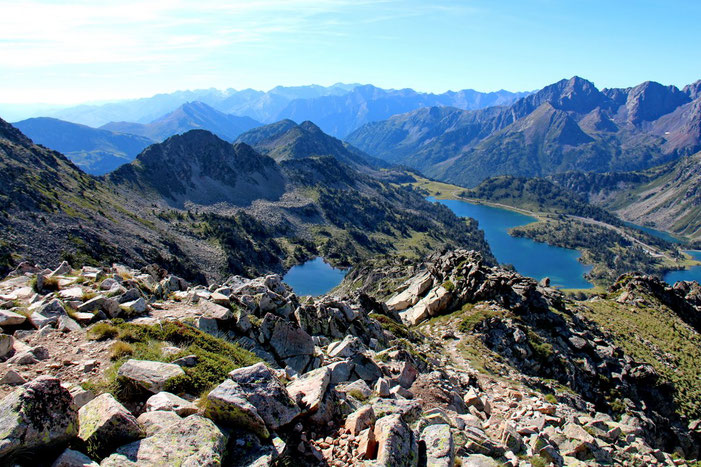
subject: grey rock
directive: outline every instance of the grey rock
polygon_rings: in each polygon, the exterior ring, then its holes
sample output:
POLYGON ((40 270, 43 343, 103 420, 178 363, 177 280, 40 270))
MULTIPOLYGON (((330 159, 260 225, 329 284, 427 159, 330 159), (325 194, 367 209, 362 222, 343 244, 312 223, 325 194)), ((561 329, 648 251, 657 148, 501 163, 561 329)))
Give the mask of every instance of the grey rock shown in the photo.
POLYGON ((58 299, 54 299, 42 306, 29 317, 30 321, 35 328, 39 329, 47 325, 55 325, 58 321, 59 316, 66 315, 66 312, 63 303, 58 299))
POLYGON ((171 411, 183 417, 196 413, 198 410, 194 404, 180 397, 168 392, 163 391, 150 397, 146 402, 146 412, 157 411, 171 411))
POLYGON ((78 413, 69 392, 61 386, 58 379, 48 376, 40 377, 20 387, 0 401, 0 455, 0 459, 11 458, 16 452, 48 447, 59 446, 68 442, 76 436, 78 431, 78 413))
POLYGON ((58 268, 53 271, 49 274, 49 277, 64 276, 70 274, 72 269, 69 263, 65 261, 63 261, 59 266, 58 268))
POLYGON ((221 425, 243 429, 254 433, 262 438, 268 438, 270 435, 265 423, 259 414, 257 408, 247 401, 245 394, 240 386, 231 380, 227 379, 208 393, 206 406, 204 411, 204 415, 221 425))
POLYGON ((220 467, 227 447, 228 436, 211 421, 198 415, 191 415, 180 422, 169 426, 142 440, 134 442, 118 448, 116 452, 102 462, 101 467, 158 467, 169 466, 198 467, 220 467))
POLYGON ((118 376, 125 378, 145 389, 153 393, 157 393, 163 391, 165 384, 172 379, 185 374, 181 367, 174 364, 140 360, 130 359, 122 365, 118 371, 118 376))
POLYGON ((331 376, 331 370, 327 367, 323 367, 318 369, 311 371, 299 377, 287 386, 287 390, 289 394, 303 410, 303 414, 317 411, 322 401, 328 387, 331 376))
POLYGON ((0 380, 0 384, 5 384, 15 386, 20 385, 26 383, 26 379, 20 374, 16 370, 9 369, 6 373, 0 380))
POLYGON ((448 424, 435 424, 427 427, 423 430, 422 439, 425 443, 426 447, 427 463, 428 466, 443 467, 452 467, 455 461, 454 454, 454 442, 450 427, 448 424))
POLYGON ((111 394, 105 393, 90 401, 79 410, 79 430, 78 437, 85 446, 89 446, 98 456, 104 456, 120 445, 130 442, 141 437, 142 431, 134 416, 121 404, 115 400, 111 394))
POLYGON ((278 379, 270 368, 263 363, 259 363, 251 366, 237 369, 231 372, 229 376, 244 392, 246 400, 255 406, 268 427, 275 430, 288 424, 300 414, 300 410, 284 386, 278 379))
POLYGON ((143 412, 137 419, 137 421, 144 432, 146 436, 150 436, 161 430, 170 426, 176 423, 180 423, 183 419, 173 411, 154 411, 152 412, 143 412))
POLYGON ((15 341, 12 335, 5 334, 0 334, 0 358, 4 358, 9 356, 14 350, 14 345, 15 341))
POLYGON ((0 327, 6 327, 11 326, 20 325, 26 321, 26 317, 25 316, 15 312, 7 310, 0 310, 0 327))
POLYGON ((51 467, 98 467, 99 465, 87 456, 81 452, 69 449, 66 449, 56 460, 51 467))
POLYGON ((402 418, 398 415, 388 415, 377 420, 375 425, 374 432, 378 445, 377 462, 381 465, 388 465, 400 467, 418 466, 418 444, 413 432, 402 418))
POLYGON ((78 311, 82 313, 93 312, 101 309, 103 305, 107 298, 102 295, 99 295, 83 303, 78 307, 78 311))

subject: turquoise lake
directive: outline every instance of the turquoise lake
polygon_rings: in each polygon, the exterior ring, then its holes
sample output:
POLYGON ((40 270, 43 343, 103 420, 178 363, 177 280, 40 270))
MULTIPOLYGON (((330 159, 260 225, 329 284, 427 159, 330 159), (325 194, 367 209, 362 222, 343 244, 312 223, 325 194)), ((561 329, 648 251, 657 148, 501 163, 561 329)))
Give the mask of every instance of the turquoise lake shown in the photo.
POLYGON ((284 282, 291 286, 295 293, 301 296, 307 295, 316 296, 325 294, 338 285, 339 285, 345 276, 347 271, 334 268, 323 260, 321 256, 300 265, 292 267, 283 278, 284 282))
MULTIPOLYGON (((689 269, 680 271, 671 271, 665 275, 664 280, 669 284, 673 284, 679 281, 696 281, 701 283, 701 266, 696 266, 689 269)), ((701 251, 686 251, 686 253, 690 254, 694 259, 701 261, 701 251)))
POLYGON ((448 207, 457 215, 461 217, 470 217, 476 219, 482 229, 494 255, 501 264, 512 264, 520 274, 540 280, 545 277, 549 277, 553 285, 565 288, 575 288, 579 289, 592 288, 592 284, 585 280, 584 275, 590 271, 592 267, 578 262, 580 255, 578 251, 564 248, 556 247, 534 241, 529 239, 512 237, 507 233, 510 228, 527 224, 537 220, 534 218, 514 211, 483 205, 473 204, 458 200, 437 200, 431 197, 429 201, 438 202, 448 207))

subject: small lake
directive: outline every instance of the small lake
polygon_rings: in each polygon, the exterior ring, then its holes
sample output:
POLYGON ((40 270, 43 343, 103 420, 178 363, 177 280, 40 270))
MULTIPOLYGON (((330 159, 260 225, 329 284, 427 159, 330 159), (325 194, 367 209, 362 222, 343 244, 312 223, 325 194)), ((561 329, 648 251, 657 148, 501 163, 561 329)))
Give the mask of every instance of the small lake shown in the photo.
POLYGON ((475 218, 482 229, 494 255, 501 264, 512 264, 520 274, 540 280, 545 277, 550 277, 552 285, 567 288, 586 289, 594 286, 583 278, 593 267, 579 262, 580 253, 575 250, 557 247, 524 238, 516 238, 509 235, 508 230, 513 227, 529 224, 537 219, 514 211, 485 205, 473 204, 459 200, 438 200, 429 196, 429 201, 438 202, 450 208, 457 216, 475 218))
MULTIPOLYGON (((701 283, 701 266, 694 266, 689 269, 678 271, 671 271, 664 276, 664 281, 671 285, 679 281, 696 281, 701 283)), ((701 251, 691 251, 684 251, 697 260, 701 262, 701 251)))
POLYGON ((314 296, 323 295, 339 285, 348 271, 334 268, 320 257, 318 257, 302 264, 292 267, 283 278, 283 281, 291 287, 297 295, 302 296, 309 295, 314 296))

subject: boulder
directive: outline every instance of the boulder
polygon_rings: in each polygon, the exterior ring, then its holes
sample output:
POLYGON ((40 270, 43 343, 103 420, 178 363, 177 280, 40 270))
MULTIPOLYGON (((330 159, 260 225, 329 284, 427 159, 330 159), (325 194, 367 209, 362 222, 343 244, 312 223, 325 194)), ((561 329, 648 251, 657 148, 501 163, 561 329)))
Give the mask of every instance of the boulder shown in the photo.
POLYGON ((68 262, 64 261, 59 265, 59 267, 54 270, 48 275, 49 277, 64 276, 70 274, 71 270, 72 270, 70 265, 68 262))
POLYGON ((378 419, 375 425, 374 432, 378 445, 377 462, 381 465, 388 465, 400 467, 409 466, 418 466, 418 445, 413 432, 402 418, 398 415, 389 415, 378 419))
POLYGON ((150 361, 130 359, 122 365, 118 371, 118 376, 126 379, 148 391, 155 393, 163 391, 166 383, 172 379, 185 374, 180 366, 173 364, 150 361))
POLYGON ((406 289, 400 293, 390 298, 386 303, 387 306, 390 311, 402 311, 416 304, 420 298, 433 284, 433 279, 429 272, 426 274, 416 277, 406 289))
POLYGON ((59 316, 56 326, 58 330, 66 332, 78 331, 82 328, 78 323, 67 315, 59 316))
POLYGON ((331 370, 327 367, 322 367, 307 373, 299 377, 286 387, 289 394, 304 411, 306 413, 314 412, 318 410, 330 381, 331 375, 331 370))
POLYGON ((341 341, 334 342, 329 345, 327 353, 332 358, 348 358, 367 350, 364 344, 356 336, 348 335, 341 341))
POLYGON ((101 463, 101 467, 160 467, 164 466, 217 467, 221 465, 226 449, 228 436, 211 421, 198 415, 191 415, 180 422, 169 426, 144 439, 123 446, 101 463))
POLYGON ((137 419, 137 421, 144 432, 146 436, 150 436, 163 429, 168 427, 173 424, 182 422, 182 418, 174 412, 170 411, 159 411, 147 412, 140 415, 137 419))
POLYGON ((83 453, 70 449, 66 449, 54 462, 51 467, 99 467, 99 465, 83 453))
POLYGON ((364 380, 359 379, 355 381, 338 387, 337 386, 337 390, 353 396, 360 395, 363 400, 369 398, 372 394, 372 390, 364 380))
POLYGON ((349 415, 346 420, 345 425, 346 430, 349 430, 353 435, 357 435, 364 430, 368 428, 372 428, 374 426, 376 419, 374 411, 371 405, 365 405, 349 415))
POLYGON ((114 448, 142 437, 142 431, 134 416, 109 393, 105 393, 92 400, 79 409, 79 429, 78 438, 82 441, 83 445, 87 447, 97 456, 103 456, 112 452, 114 448))
POLYGON ((8 459, 21 450, 25 452, 43 448, 55 447, 67 443, 78 434, 78 412, 68 391, 62 387, 58 379, 46 375, 41 376, 17 389, 0 401, 0 459, 8 459))
POLYGON ((452 295, 444 286, 439 286, 430 291, 428 294, 412 307, 400 313, 400 316, 403 322, 408 325, 416 325, 421 322, 430 317, 435 316, 445 309, 450 302, 452 295))
POLYGON ((254 365, 234 370, 229 374, 229 378, 236 383, 247 401, 255 407, 267 426, 274 430, 288 424, 300 414, 300 409, 291 397, 288 391, 268 366, 261 362, 254 365))
MULTIPOLYGON (((144 313, 147 309, 147 304, 143 297, 140 297, 134 300, 122 303, 121 306, 122 310, 130 314, 140 314, 144 313)), ((130 290, 136 290, 135 288, 130 290)))
POLYGON ((270 435, 265 423, 259 414, 256 407, 247 401, 245 393, 239 385, 229 378, 208 393, 204 415, 222 425, 229 426, 249 431, 254 433, 262 438, 268 438, 270 435))
MULTIPOLYGON (((234 316, 233 312, 228 308, 219 304, 204 300, 201 300, 198 304, 198 311, 200 312, 202 317, 214 319, 218 321, 226 321, 232 319, 234 316)), ((228 297, 226 300, 228 301, 228 297)))
POLYGON ((47 325, 54 325, 58 322, 59 316, 67 315, 63 303, 58 299, 53 299, 48 303, 38 308, 35 312, 30 315, 29 320, 36 329, 39 329, 47 325))
POLYGON ((182 417, 197 413, 198 409, 194 404, 169 392, 164 391, 150 397, 146 402, 146 412, 157 411, 171 411, 182 417))
POLYGON ((0 384, 6 384, 14 386, 19 385, 26 383, 26 379, 20 374, 16 371, 11 369, 6 372, 6 373, 0 380, 0 384))
POLYGON ((377 451, 377 441, 376 441, 373 428, 367 428, 360 433, 357 437, 358 441, 358 445, 357 449, 360 456, 365 459, 371 459, 375 458, 377 451))
POLYGON ((82 313, 94 312, 101 309, 103 305, 107 299, 104 295, 99 295, 95 297, 86 301, 79 306, 78 307, 78 311, 82 313))
POLYGON ((438 467, 452 467, 455 461, 454 454, 454 441, 449 424, 435 424, 427 426, 424 430, 421 437, 426 446, 427 465, 438 467))
POLYGON ((389 397, 390 395, 390 387, 388 382, 386 378, 379 378, 376 383, 375 386, 375 392, 381 397, 389 397))
POLYGON ((467 457, 463 458, 462 465, 464 467, 499 467, 503 465, 499 462, 485 455, 479 454, 472 454, 467 457))
POLYGON ((6 327, 11 326, 20 325, 26 321, 26 317, 25 316, 15 312, 7 310, 0 310, 0 327, 6 327))
POLYGON ((13 336, 6 334, 0 334, 0 359, 5 358, 11 355, 14 350, 14 344, 15 340, 14 340, 13 336))
POLYGON ((278 358, 283 361, 298 372, 303 372, 310 360, 314 352, 314 347, 313 338, 302 329, 294 325, 289 321, 276 317, 270 338, 270 344, 278 358))

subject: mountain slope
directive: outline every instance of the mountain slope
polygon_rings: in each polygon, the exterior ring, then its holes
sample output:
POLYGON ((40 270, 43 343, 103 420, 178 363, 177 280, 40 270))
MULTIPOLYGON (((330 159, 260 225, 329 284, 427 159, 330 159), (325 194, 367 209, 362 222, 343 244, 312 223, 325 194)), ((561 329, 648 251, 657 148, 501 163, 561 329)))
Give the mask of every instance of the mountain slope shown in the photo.
POLYGON ((103 178, 94 178, 82 172, 61 154, 35 145, 12 125, 0 120, 0 228, 4 233, 0 245, 0 267, 2 273, 22 259, 54 266, 62 259, 90 264, 117 262, 140 267, 154 262, 178 274, 202 282, 232 274, 249 275, 266 272, 282 272, 290 266, 319 255, 337 265, 350 266, 361 259, 391 252, 415 257, 433 248, 464 245, 479 249, 491 258, 486 241, 474 223, 466 223, 446 209, 436 209, 419 194, 383 181, 368 166, 363 173, 327 154, 285 160, 279 164, 242 143, 232 145, 205 131, 197 129, 150 146, 132 162, 103 178))
POLYGON ((429 176, 465 186, 474 186, 487 177, 497 174, 524 176, 540 176, 574 170, 599 172, 643 169, 673 160, 701 149, 701 120, 699 116, 699 100, 692 101, 693 86, 681 92, 677 87, 647 82, 633 88, 599 90, 590 82, 577 76, 548 86, 507 106, 471 111, 455 109, 422 109, 363 126, 346 137, 348 142, 372 155, 421 170, 429 176))
POLYGON ((571 190, 585 196, 592 202, 611 210, 625 220, 694 239, 701 239, 701 170, 701 152, 666 165, 639 172, 612 173, 606 174, 583 174, 573 173, 556 176, 553 180, 571 190))
POLYGON ((140 135, 157 141, 161 141, 175 134, 180 134, 193 129, 205 129, 228 141, 232 141, 243 132, 260 125, 260 123, 248 117, 240 117, 223 113, 201 102, 188 102, 175 110, 147 124, 142 124, 126 122, 112 122, 100 127, 103 129, 140 135))
POLYGON ((13 124, 35 142, 64 154, 83 170, 88 173, 95 175, 103 175, 132 160, 140 152, 155 141, 145 137, 101 129, 97 129, 52 118, 33 118, 13 124))

